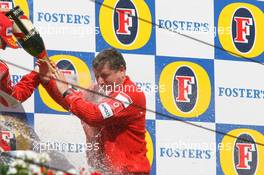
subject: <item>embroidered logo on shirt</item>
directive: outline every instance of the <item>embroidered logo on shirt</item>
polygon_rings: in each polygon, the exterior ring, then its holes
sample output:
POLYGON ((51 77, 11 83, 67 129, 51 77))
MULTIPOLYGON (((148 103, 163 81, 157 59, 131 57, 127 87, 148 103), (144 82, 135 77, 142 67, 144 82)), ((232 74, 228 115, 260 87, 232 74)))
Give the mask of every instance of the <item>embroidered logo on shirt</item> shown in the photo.
POLYGON ((101 103, 99 106, 99 108, 101 112, 104 119, 108 118, 112 116, 113 116, 113 112, 109 104, 105 103, 101 103))
POLYGON ((132 105, 132 100, 131 99, 128 95, 123 92, 121 92, 114 98, 117 100, 121 102, 124 106, 126 109, 131 103, 132 105))

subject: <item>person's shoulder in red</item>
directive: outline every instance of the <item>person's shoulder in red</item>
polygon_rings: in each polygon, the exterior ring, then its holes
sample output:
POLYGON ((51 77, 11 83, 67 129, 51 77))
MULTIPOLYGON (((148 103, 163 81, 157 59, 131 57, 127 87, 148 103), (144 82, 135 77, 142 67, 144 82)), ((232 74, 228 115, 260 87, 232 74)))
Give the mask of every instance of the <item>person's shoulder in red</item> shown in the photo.
POLYGON ((12 92, 12 90, 10 78, 8 66, 2 61, 0 61, 0 82, 1 82, 0 86, 0 90, 1 90, 9 94, 13 93, 12 92))
POLYGON ((137 87, 135 83, 131 80, 129 76, 126 76, 126 77, 122 85, 123 85, 123 92, 129 96, 131 98, 132 102, 132 106, 139 109, 145 109, 146 107, 146 98, 144 93, 141 88, 137 87))
POLYGON ((8 68, 6 64, 2 61, 0 59, 0 78, 1 80, 3 76, 8 72, 8 68))
POLYGON ((15 86, 11 81, 11 79, 8 66, 2 61, 0 61, 0 90, 1 90, 10 95, 14 98, 20 102, 23 102, 29 98, 32 94, 34 90, 39 84, 39 77, 37 72, 33 71, 32 71, 28 74, 22 77, 22 78, 15 86))

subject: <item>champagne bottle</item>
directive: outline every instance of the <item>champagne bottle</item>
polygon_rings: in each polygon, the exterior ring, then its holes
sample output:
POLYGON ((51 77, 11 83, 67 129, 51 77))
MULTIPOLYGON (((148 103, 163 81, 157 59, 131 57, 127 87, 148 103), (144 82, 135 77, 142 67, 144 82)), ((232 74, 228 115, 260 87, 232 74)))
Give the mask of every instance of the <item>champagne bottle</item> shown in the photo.
POLYGON ((32 24, 30 20, 24 15, 24 13, 19 6, 16 6, 15 8, 6 13, 6 16, 14 21, 15 24, 14 29, 20 30, 21 34, 17 39, 20 44, 26 52, 27 52, 31 55, 39 59, 48 59, 47 52, 42 38, 37 30, 32 24))

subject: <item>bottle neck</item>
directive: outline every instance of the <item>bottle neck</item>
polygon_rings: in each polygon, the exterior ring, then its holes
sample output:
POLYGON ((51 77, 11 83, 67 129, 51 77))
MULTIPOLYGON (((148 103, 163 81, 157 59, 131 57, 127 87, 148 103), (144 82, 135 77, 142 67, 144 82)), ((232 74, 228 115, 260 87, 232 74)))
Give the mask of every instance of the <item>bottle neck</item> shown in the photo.
POLYGON ((50 60, 49 59, 49 58, 47 54, 46 50, 45 50, 39 54, 37 58, 38 59, 50 60))

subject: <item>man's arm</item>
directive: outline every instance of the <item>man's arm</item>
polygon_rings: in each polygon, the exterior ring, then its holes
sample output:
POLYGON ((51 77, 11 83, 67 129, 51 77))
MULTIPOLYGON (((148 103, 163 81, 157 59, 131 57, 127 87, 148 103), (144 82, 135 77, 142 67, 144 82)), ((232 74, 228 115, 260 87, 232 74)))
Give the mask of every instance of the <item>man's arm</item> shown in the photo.
POLYGON ((51 79, 51 80, 47 82, 42 79, 41 78, 41 83, 42 85, 45 89, 49 95, 54 101, 60 105, 66 110, 68 110, 68 108, 69 108, 61 94, 57 87, 56 82, 54 79, 51 79))
POLYGON ((14 86, 11 81, 10 76, 9 70, 6 64, 2 62, 0 62, 0 67, 2 76, 1 77, 1 84, 0 86, 1 90, 2 90, 16 99, 21 102, 23 102, 29 98, 32 94, 34 90, 39 84, 39 80, 38 73, 33 71, 30 73, 26 75, 14 86))
POLYGON ((41 84, 45 89, 49 95, 54 101, 60 105, 66 110, 68 110, 68 106, 65 102, 64 98, 63 98, 61 93, 57 86, 57 84, 54 78, 54 74, 56 70, 56 64, 51 61, 47 59, 40 59, 37 62, 38 67, 39 65, 39 72, 40 82, 41 84))
POLYGON ((113 96, 105 100, 98 104, 95 104, 91 102, 84 99, 82 93, 69 88, 68 93, 65 97, 65 101, 68 106, 69 106, 69 110, 78 117, 85 122, 91 125, 98 125, 102 124, 105 120, 120 117, 122 117, 125 112, 127 109, 132 103, 132 101, 130 97, 126 94, 122 92, 117 93, 113 96))
MULTIPOLYGON (((123 116, 122 115, 122 112, 132 104, 131 98, 126 94, 122 92, 116 93, 110 96, 112 97, 103 100, 100 104, 96 104, 86 99, 82 92, 71 88, 69 88, 64 76, 61 72, 57 71, 54 75, 55 75, 56 81, 53 79, 49 80, 54 82, 51 87, 51 91, 50 95, 51 95, 53 99, 63 98, 63 103, 67 106, 68 110, 88 124, 93 125, 99 125, 103 124, 105 120, 123 116)), ((91 93, 93 92, 88 92, 91 93)))
POLYGON ((71 112, 88 124, 93 125, 99 125, 103 123, 106 119, 116 117, 120 117, 123 110, 129 106, 132 102, 129 96, 121 92, 117 94, 112 96, 112 98, 107 99, 101 103, 97 104, 93 103, 90 101, 86 100, 82 92, 72 89, 68 89, 68 84, 64 76, 60 71, 56 70, 56 66, 45 60, 40 60, 38 64, 39 64, 40 68, 40 75, 45 75, 45 77, 50 77, 48 81, 47 86, 45 87, 49 94, 55 101, 64 106, 71 112), (122 103, 125 101, 127 103, 122 103))
POLYGON ((39 77, 37 72, 32 71, 32 72, 24 76, 23 77, 13 88, 13 91, 11 95, 15 98, 21 102, 23 102, 29 98, 32 94, 39 84, 40 82, 39 77))

